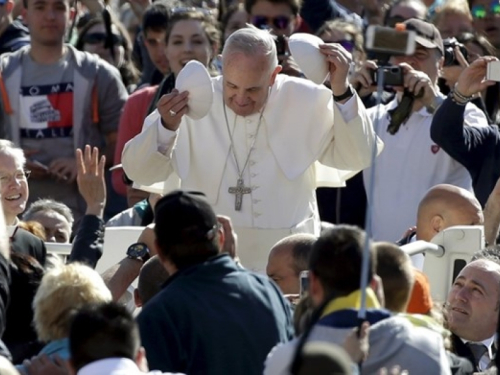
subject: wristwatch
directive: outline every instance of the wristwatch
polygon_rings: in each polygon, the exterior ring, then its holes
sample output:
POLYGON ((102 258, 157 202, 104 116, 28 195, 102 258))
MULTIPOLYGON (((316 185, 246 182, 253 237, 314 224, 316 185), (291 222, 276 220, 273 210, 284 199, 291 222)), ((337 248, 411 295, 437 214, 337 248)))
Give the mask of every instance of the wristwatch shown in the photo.
POLYGON ((138 242, 140 243, 135 243, 129 246, 129 247, 126 252, 127 258, 132 259, 138 260, 144 263, 151 258, 150 250, 149 249, 145 243, 142 243, 138 242))
POLYGON ((354 91, 351 85, 349 84, 347 89, 346 92, 341 95, 337 96, 333 95, 334 102, 335 101, 341 101, 349 98, 353 96, 354 95, 354 91))

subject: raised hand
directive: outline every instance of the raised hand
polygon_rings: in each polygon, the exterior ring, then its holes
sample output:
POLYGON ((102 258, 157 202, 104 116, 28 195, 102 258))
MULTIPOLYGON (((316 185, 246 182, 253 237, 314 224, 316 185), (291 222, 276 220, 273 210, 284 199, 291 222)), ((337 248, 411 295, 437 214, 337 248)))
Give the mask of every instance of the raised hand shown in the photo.
POLYGON ((487 66, 489 62, 499 60, 495 57, 491 56, 484 56, 474 61, 473 63, 463 70, 458 79, 456 86, 456 90, 461 94, 468 97, 480 92, 487 88, 487 87, 495 84, 495 82, 486 80, 486 76, 487 66))
POLYGON ((80 193, 86 202, 87 206, 86 214, 92 214, 98 216, 102 216, 106 200, 106 187, 104 173, 106 159, 104 155, 99 158, 99 151, 95 146, 92 150, 89 145, 86 145, 84 151, 80 149, 76 149, 76 158, 77 182, 80 193))
POLYGON ((404 86, 406 90, 418 97, 420 101, 425 105, 423 106, 429 106, 433 104, 438 96, 438 92, 434 84, 426 73, 413 69, 409 64, 405 63, 400 63, 399 66, 403 69, 404 73, 404 86))
POLYGON ((224 242, 222 252, 228 253, 233 259, 237 259, 237 235, 234 231, 230 217, 219 215, 218 214, 217 219, 220 225, 221 224, 224 234, 224 242))
POLYGON ((345 93, 349 85, 348 75, 352 61, 352 55, 343 47, 337 43, 329 43, 327 44, 323 44, 319 46, 320 52, 324 55, 329 65, 330 78, 331 88, 334 95, 339 96, 345 93))
POLYGON ((371 60, 366 60, 363 64, 352 76, 350 79, 350 82, 357 92, 360 97, 364 97, 368 95, 377 90, 377 87, 374 83, 372 77, 373 72, 377 70, 378 66, 376 62, 371 60))

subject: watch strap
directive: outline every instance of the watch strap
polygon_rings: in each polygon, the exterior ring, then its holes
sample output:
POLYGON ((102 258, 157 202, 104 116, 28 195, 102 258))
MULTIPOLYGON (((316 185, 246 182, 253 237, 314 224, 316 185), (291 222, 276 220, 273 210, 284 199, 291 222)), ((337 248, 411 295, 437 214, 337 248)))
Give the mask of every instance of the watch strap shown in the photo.
POLYGON ((351 97, 354 95, 354 91, 352 87, 353 86, 349 84, 347 90, 342 94, 338 96, 334 95, 333 96, 334 101, 342 101, 351 97))
POLYGON ((144 263, 151 258, 151 254, 150 251, 148 247, 145 243, 139 242, 137 243, 131 244, 127 250, 127 258, 132 259, 139 260, 143 262, 144 263), (133 254, 132 255, 132 250, 138 246, 143 246, 145 250, 145 253, 141 256, 133 254))

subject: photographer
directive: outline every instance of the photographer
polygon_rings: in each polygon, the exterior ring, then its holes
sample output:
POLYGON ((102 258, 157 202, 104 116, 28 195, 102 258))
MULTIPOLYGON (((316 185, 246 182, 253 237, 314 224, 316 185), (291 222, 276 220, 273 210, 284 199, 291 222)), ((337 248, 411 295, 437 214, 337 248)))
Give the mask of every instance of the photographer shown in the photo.
MULTIPOLYGON (((447 94, 452 90, 464 68, 480 57, 485 56, 494 56, 496 52, 495 48, 488 41, 485 36, 475 33, 463 33, 454 38, 450 38, 443 41, 445 49, 445 61, 440 80, 440 88, 443 93, 447 94)), ((493 124, 500 125, 500 104, 499 100, 500 94, 500 86, 498 82, 496 85, 489 86, 473 99, 471 103, 475 104, 486 113, 489 123, 493 124)))
POLYGON ((473 127, 467 115, 469 106, 468 102, 495 82, 485 79, 488 63, 498 60, 494 57, 487 56, 479 58, 475 61, 461 73, 453 91, 437 110, 431 125, 431 138, 452 157, 466 167, 472 177, 476 196, 483 207, 497 180, 500 176, 500 170, 498 166, 500 161, 500 149, 497 145, 500 141, 500 135, 497 126, 479 127, 473 127))
MULTIPOLYGON (((429 133, 434 111, 444 97, 440 92, 437 84, 439 72, 442 67, 444 50, 441 36, 434 25, 418 19, 409 19, 402 24, 408 29, 416 32, 416 49, 412 56, 392 56, 389 61, 392 66, 384 68, 385 83, 391 85, 396 92, 396 96, 391 102, 371 108, 368 111, 378 135, 385 143, 384 149, 376 161, 376 166, 372 206, 373 214, 373 238, 377 240, 396 241, 405 230, 413 224, 419 201, 429 188, 437 184, 446 183, 472 190, 472 181, 468 171, 431 140, 429 133)), ((359 93, 374 91, 374 76, 372 72, 379 67, 374 61, 367 61, 351 82, 361 88, 359 93)), ((471 104, 466 107, 466 118, 471 125, 487 126, 487 119, 481 110, 471 104)), ((368 180, 370 170, 364 170, 365 190, 369 191, 368 180)))

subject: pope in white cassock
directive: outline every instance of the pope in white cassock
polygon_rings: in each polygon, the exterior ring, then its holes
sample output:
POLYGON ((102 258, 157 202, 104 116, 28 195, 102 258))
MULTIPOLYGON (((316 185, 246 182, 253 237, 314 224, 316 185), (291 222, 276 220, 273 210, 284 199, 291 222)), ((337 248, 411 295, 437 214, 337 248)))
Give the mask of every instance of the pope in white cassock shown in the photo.
POLYGON ((196 121, 185 115, 188 110, 188 92, 175 91, 160 98, 156 111, 146 118, 142 132, 126 144, 122 157, 123 169, 134 182, 147 185, 166 180, 172 173, 179 176, 181 189, 202 191, 218 214, 230 216, 238 237, 238 254, 243 265, 251 269, 264 272, 270 247, 280 239, 292 233, 305 232, 319 235, 320 223, 314 189, 319 186, 343 186, 346 180, 370 165, 372 149, 378 142, 372 124, 360 99, 350 86, 347 78, 352 56, 338 44, 323 44, 319 50, 329 64, 331 90, 308 80, 278 74, 281 69, 277 62, 275 42, 268 32, 250 28, 244 28, 232 34, 226 42, 222 55, 222 76, 213 78, 214 98, 208 115, 196 121))

